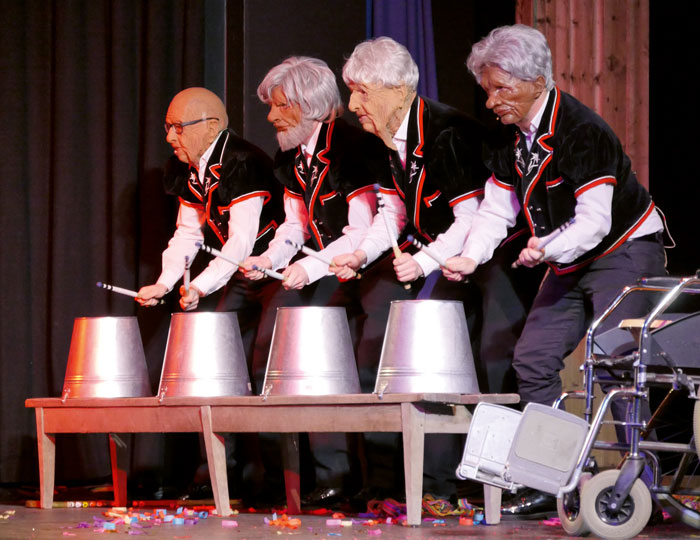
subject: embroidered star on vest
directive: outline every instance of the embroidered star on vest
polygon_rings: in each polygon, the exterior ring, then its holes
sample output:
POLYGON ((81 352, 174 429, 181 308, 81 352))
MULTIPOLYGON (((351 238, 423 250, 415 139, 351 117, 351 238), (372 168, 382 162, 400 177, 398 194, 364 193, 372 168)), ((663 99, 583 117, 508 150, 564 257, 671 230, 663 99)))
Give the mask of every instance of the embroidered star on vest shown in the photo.
POLYGON ((525 164, 522 153, 522 150, 518 145, 515 149, 515 154, 516 162, 521 171, 525 169, 525 164))
POLYGON ((411 161, 410 167, 410 171, 409 182, 410 184, 413 180, 413 178, 417 173, 419 169, 415 161, 411 161))
POLYGON ((530 161, 528 165, 527 175, 528 174, 529 175, 532 170, 536 167, 539 166, 539 156, 537 152, 532 152, 530 157, 530 161))

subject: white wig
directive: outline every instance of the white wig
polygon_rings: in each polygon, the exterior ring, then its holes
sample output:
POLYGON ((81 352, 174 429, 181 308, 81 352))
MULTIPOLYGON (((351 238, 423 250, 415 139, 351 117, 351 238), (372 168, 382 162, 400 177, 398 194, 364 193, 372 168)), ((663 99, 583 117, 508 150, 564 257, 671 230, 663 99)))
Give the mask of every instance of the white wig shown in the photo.
POLYGON ((385 87, 394 87, 407 86, 410 90, 415 91, 418 85, 419 75, 418 67, 408 51, 405 47, 389 37, 380 37, 365 41, 357 45, 343 67, 343 79, 346 84, 356 83, 363 84, 378 84, 385 87))
POLYGON ((483 69, 488 66, 494 66, 523 81, 535 81, 540 75, 544 78, 547 90, 551 90, 554 86, 551 51, 543 34, 537 30, 525 25, 518 24, 511 26, 504 26, 494 29, 484 38, 474 45, 466 63, 467 67, 480 83, 483 69))
POLYGON ((280 87, 289 102, 299 105, 305 119, 320 121, 331 120, 343 114, 342 104, 335 76, 326 63, 319 59, 301 56, 297 57, 293 56, 288 58, 280 64, 270 70, 258 87, 257 94, 262 102, 269 105, 271 101, 271 94, 274 88, 280 87))

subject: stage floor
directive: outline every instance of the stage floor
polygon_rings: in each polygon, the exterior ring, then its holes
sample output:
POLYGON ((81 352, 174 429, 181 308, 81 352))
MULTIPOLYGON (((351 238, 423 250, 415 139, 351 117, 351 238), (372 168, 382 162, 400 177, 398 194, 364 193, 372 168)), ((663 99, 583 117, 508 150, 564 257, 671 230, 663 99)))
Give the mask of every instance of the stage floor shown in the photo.
MULTIPOLYGON (((348 515, 345 519, 354 521, 351 527, 328 526, 327 521, 331 516, 302 515, 299 529, 291 530, 265 524, 264 518, 272 519, 271 513, 243 513, 225 518, 211 516, 192 525, 174 525, 170 523, 158 525, 144 523, 144 528, 129 528, 123 524, 116 525, 116 535, 132 535, 152 539, 202 539, 211 540, 236 538, 242 540, 251 540, 264 538, 327 539, 337 538, 356 539, 366 538, 395 539, 449 539, 488 538, 529 539, 568 538, 560 526, 547 525, 539 521, 507 521, 495 526, 476 525, 472 526, 459 525, 457 517, 446 518, 443 526, 424 521, 420 527, 410 527, 382 524, 369 527, 361 524, 366 520, 348 515), (224 527, 224 521, 237 522, 237 527, 224 527)), ((95 518, 106 519, 102 514, 105 508, 65 508, 46 510, 26 508, 22 506, 0 505, 0 517, 9 516, 0 520, 0 540, 20 539, 53 540, 60 538, 103 538, 106 531, 99 527, 94 527, 95 518)), ((678 524, 666 524, 646 528, 637 538, 671 539, 700 537, 700 531, 678 524)))

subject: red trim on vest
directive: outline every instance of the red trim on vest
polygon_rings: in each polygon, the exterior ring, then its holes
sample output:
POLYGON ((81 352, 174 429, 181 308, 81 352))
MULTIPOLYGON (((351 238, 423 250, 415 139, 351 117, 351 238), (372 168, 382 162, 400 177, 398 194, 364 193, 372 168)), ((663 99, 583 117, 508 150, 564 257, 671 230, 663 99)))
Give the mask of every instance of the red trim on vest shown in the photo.
POLYGON ((321 195, 318 197, 321 203, 321 205, 325 205, 328 200, 338 195, 337 191, 333 191, 329 193, 324 195, 321 195))
POLYGON ((433 195, 422 198, 427 207, 431 207, 433 202, 441 195, 441 191, 437 190, 433 195))
POLYGON ((499 180, 493 175, 492 175, 489 180, 491 180, 497 187, 513 192, 515 191, 515 187, 509 184, 503 182, 499 180))
POLYGON ((370 191, 374 191, 374 189, 373 185, 369 185, 357 189, 351 192, 346 198, 348 202, 353 198, 359 195, 370 191))
POLYGON ((188 207, 202 211, 204 211, 205 207, 205 206, 206 205, 202 204, 193 203, 182 198, 183 197, 178 197, 180 204, 181 204, 188 207))
POLYGON ((575 197, 577 197, 588 190, 600 185, 609 184, 615 185, 618 183, 614 177, 601 177, 590 182, 578 188, 574 193, 575 197))
POLYGON ((290 197, 299 199, 303 200, 303 196, 294 192, 290 191, 287 187, 284 187, 284 191, 286 195, 290 197))
POLYGON ((482 189, 475 190, 464 195, 457 197, 449 202, 449 206, 453 207, 460 203, 469 199, 483 195, 485 189, 481 188, 482 189))
POLYGON ((554 271, 558 275, 563 275, 577 270, 606 255, 611 253, 630 238, 630 237, 642 224, 650 214, 654 211, 655 205, 652 200, 648 209, 640 218, 626 233, 604 252, 596 256, 569 267, 559 268, 554 264, 549 262, 547 263, 554 271))
POLYGON ((319 246, 323 249, 326 246, 322 243, 320 232, 316 226, 314 220, 314 208, 316 200, 322 184, 328 172, 330 161, 325 156, 330 150, 331 138, 334 126, 334 123, 330 123, 327 127, 325 148, 317 153, 316 156, 319 161, 325 164, 324 170, 320 174, 312 193, 310 200, 308 211, 309 217, 309 223, 311 230, 315 237, 319 246))

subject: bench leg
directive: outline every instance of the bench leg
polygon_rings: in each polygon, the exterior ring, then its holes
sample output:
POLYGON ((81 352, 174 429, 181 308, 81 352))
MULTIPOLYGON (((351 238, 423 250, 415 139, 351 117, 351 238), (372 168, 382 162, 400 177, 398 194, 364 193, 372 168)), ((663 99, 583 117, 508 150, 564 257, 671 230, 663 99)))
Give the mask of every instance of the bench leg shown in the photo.
POLYGON ((500 523, 501 514, 500 516, 502 490, 494 486, 484 484, 484 496, 485 520, 488 525, 495 525, 500 523))
POLYGON ((405 480, 406 486, 407 520, 408 525, 420 525, 421 521, 422 486, 423 480, 424 445, 425 423, 425 413, 411 403, 401 403, 401 409, 405 480))
POLYGON ((202 426, 202 434, 204 439, 211 482, 217 513, 221 516, 227 516, 232 514, 232 510, 230 506, 226 465, 226 453, 225 444, 222 436, 213 432, 212 423, 211 410, 211 406, 201 406, 200 411, 202 426))
POLYGON ((36 409, 36 417, 38 450, 40 481, 40 505, 42 509, 51 509, 53 504, 53 500, 55 477, 55 436, 45 433, 44 426, 44 411, 42 407, 36 409))
POLYGON ((289 514, 295 515, 301 514, 300 491, 300 471, 299 448, 299 438, 298 433, 282 433, 282 455, 284 471, 285 487, 287 502, 287 510, 289 514))
POLYGON ((114 501, 114 506, 124 507, 128 505, 127 498, 127 478, 128 450, 127 445, 123 439, 116 434, 110 432, 109 437, 109 443, 112 474, 114 501))

